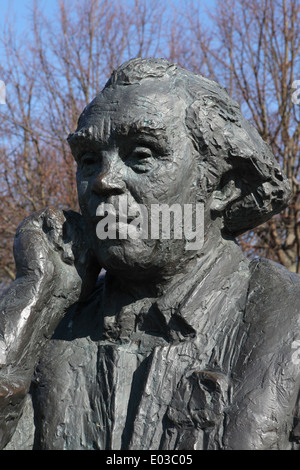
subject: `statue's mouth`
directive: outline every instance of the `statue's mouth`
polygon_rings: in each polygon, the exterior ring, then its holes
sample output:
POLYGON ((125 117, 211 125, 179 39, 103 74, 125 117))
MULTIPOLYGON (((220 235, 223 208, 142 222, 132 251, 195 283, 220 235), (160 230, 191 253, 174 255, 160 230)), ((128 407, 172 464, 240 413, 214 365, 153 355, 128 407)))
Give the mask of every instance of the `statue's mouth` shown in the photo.
POLYGON ((113 212, 106 210, 103 215, 98 215, 91 217, 92 222, 96 224, 106 219, 108 224, 110 220, 113 225, 113 223, 122 224, 128 224, 128 225, 137 217, 126 215, 128 216, 124 216, 124 214, 119 215, 121 214, 118 212, 113 212))

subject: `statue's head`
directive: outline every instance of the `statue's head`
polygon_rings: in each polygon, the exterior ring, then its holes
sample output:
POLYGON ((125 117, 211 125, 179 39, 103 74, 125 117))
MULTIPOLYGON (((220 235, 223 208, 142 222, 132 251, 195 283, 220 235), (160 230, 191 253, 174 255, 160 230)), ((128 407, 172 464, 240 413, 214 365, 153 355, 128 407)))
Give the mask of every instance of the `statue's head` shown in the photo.
MULTIPOLYGON (((148 238, 98 239, 96 227, 106 214, 96 215, 100 204, 110 204, 118 211, 120 197, 126 196, 131 215, 138 204, 150 209, 154 204, 187 205, 204 204, 204 238, 210 237, 212 226, 218 226, 219 236, 234 237, 264 222, 286 206, 290 195, 289 185, 270 149, 250 123, 243 118, 239 106, 220 85, 203 77, 192 73, 162 59, 134 59, 124 64, 114 72, 102 91, 84 110, 79 119, 76 132, 68 137, 72 152, 78 164, 77 176, 79 203, 87 223, 95 253, 101 265, 107 269, 143 277, 167 268, 173 269, 186 259, 195 256, 193 250, 186 251, 186 239, 152 239, 149 233, 148 238)), ((132 222, 129 216, 124 225, 132 222)))

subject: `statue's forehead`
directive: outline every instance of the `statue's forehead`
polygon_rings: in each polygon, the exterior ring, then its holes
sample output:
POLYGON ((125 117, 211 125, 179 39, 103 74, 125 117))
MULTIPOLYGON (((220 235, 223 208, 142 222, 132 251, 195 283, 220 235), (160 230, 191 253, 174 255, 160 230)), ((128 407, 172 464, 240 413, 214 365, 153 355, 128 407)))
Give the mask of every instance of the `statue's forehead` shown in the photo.
POLYGON ((169 115, 182 114, 182 100, 174 93, 169 92, 162 87, 156 88, 153 84, 150 86, 121 86, 111 89, 105 90, 96 97, 89 106, 87 112, 91 118, 97 119, 109 119, 117 123, 129 121, 135 122, 137 118, 141 119, 157 121, 167 120, 169 115))
POLYGON ((105 91, 96 97, 87 108, 80 121, 78 132, 85 135, 88 138, 94 138, 104 140, 108 139, 112 133, 125 135, 132 133, 164 134, 166 139, 173 129, 184 122, 184 103, 176 96, 164 93, 163 90, 156 90, 152 87, 145 88, 135 87, 120 87, 116 89, 105 91))
POLYGON ((132 130, 134 131, 143 130, 143 128, 166 130, 168 120, 166 114, 152 107, 141 106, 137 103, 109 103, 103 107, 101 102, 90 108, 87 112, 85 117, 82 122, 83 126, 81 127, 89 127, 98 128, 109 133, 113 130, 125 134, 132 130))

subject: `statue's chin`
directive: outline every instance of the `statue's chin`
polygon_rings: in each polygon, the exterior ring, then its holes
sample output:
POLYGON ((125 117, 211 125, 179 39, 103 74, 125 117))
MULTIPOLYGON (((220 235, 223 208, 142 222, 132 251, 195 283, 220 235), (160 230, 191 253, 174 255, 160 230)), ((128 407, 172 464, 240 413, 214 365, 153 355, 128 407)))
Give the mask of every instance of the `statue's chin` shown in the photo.
POLYGON ((94 249, 95 254, 100 265, 107 271, 124 277, 125 278, 139 280, 159 278, 168 270, 174 265, 174 269, 178 262, 178 256, 180 250, 173 249, 168 249, 169 245, 166 241, 152 240, 107 240, 99 241, 94 249))
POLYGON ((117 273, 129 276, 138 276, 138 272, 143 272, 149 268, 151 268, 151 263, 150 263, 153 247, 147 247, 144 243, 140 242, 139 245, 136 241, 124 240, 103 240, 97 242, 97 246, 94 249, 95 254, 101 266, 109 272, 117 273))

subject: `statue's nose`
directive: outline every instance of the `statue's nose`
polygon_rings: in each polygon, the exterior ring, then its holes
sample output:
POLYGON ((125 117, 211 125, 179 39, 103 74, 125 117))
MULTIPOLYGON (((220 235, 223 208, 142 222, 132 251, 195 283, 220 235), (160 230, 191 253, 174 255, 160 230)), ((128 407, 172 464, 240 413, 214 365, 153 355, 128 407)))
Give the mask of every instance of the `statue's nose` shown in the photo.
POLYGON ((122 163, 118 162, 116 158, 108 159, 103 162, 102 170, 95 178, 92 187, 92 192, 101 195, 113 193, 114 194, 122 194, 126 188, 125 182, 123 178, 123 172, 122 163))

